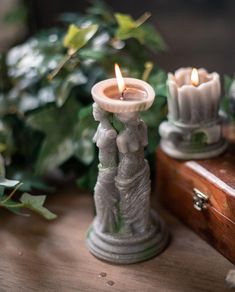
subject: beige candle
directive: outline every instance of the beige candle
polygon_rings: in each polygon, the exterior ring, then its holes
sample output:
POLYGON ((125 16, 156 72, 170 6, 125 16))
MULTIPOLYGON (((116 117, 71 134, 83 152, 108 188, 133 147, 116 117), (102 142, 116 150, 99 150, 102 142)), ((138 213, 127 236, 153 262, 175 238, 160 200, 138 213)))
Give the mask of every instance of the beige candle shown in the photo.
POLYGON ((221 120, 219 116, 219 108, 221 97, 220 78, 217 72, 209 73, 204 68, 198 69, 189 67, 190 68, 180 68, 173 74, 169 72, 167 81, 168 89, 168 121, 163 121, 159 128, 159 132, 161 137, 161 147, 163 151, 172 157, 180 159, 201 159, 214 157, 222 153, 227 148, 227 143, 222 134, 221 120))
POLYGON ((169 119, 175 122, 185 123, 193 125, 209 123, 217 119, 221 94, 220 81, 219 74, 215 72, 209 73, 204 69, 194 70, 191 68, 181 68, 174 73, 176 74, 169 73, 167 82, 169 91, 168 101, 169 113, 169 119))

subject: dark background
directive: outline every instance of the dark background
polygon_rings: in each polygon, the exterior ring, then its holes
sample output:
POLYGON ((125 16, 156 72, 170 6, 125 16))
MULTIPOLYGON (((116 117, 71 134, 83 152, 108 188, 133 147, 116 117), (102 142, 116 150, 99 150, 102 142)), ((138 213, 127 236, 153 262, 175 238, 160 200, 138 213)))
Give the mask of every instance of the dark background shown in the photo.
MULTIPOLYGON (((171 71, 183 66, 205 67, 210 71, 217 71, 223 73, 231 74, 235 72, 235 0, 148 0, 118 1, 104 1, 111 6, 116 11, 132 14, 136 19, 146 11, 152 12, 152 16, 150 20, 160 32, 168 45, 168 51, 158 56, 157 63, 167 70, 171 71)), ((60 13, 70 11, 74 12, 79 11, 84 11, 92 3, 88 1, 62 0, 35 0, 33 1, 26 1, 30 9, 29 25, 30 29, 30 34, 41 28, 47 28, 58 24, 57 20, 60 13)))

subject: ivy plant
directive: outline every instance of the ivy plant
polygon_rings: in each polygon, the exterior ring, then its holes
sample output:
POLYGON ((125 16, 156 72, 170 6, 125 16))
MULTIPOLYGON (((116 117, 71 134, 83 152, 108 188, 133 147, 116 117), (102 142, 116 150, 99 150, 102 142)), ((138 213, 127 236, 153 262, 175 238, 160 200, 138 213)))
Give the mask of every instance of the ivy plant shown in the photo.
MULTIPOLYGON (((152 163, 155 149, 158 142, 158 125, 166 115, 166 90, 165 86, 166 76, 165 72, 159 68, 153 59, 154 55, 164 50, 166 46, 160 35, 149 22, 149 14, 145 13, 136 20, 129 15, 114 12, 101 1, 89 7, 85 14, 66 13, 61 16, 61 25, 57 28, 42 31, 0 57, 0 154, 5 158, 7 176, 14 180, 20 180, 23 184, 21 188, 25 187, 26 193, 36 188, 44 191, 49 188, 43 181, 44 176, 57 167, 65 174, 72 171, 78 178, 79 186, 92 190, 96 179, 97 171, 97 152, 92 140, 97 125, 92 116, 92 107, 91 88, 96 82, 113 76, 114 70, 113 66, 115 62, 121 66, 124 76, 140 78, 149 82, 156 91, 156 99, 150 110, 142 115, 149 128, 149 145, 145 153, 152 163)), ((44 197, 37 197, 36 201, 27 194, 23 194, 18 204, 35 210, 40 207, 41 214, 45 214, 43 207, 44 197)), ((8 198, 4 194, 3 201, 8 198)))
POLYGON ((21 195, 18 201, 14 200, 13 199, 14 194, 21 188, 23 184, 16 180, 10 180, 5 178, 5 171, 2 157, 0 157, 0 208, 4 208, 16 214, 22 214, 27 215, 23 213, 26 209, 34 211, 42 216, 46 219, 51 220, 55 219, 58 216, 53 213, 43 206, 46 199, 46 195, 34 196, 26 192, 21 195), (13 189, 9 194, 4 191, 7 189, 13 189))

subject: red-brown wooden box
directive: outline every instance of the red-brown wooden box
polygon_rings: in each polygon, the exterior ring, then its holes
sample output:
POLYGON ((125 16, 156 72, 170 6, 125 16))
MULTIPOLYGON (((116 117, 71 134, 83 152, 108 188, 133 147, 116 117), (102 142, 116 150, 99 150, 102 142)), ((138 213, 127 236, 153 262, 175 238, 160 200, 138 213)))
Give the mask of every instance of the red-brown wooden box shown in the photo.
POLYGON ((164 205, 176 216, 231 261, 235 264, 235 149, 231 147, 227 152, 217 158, 205 160, 191 161, 181 161, 173 159, 164 154, 162 150, 158 149, 156 153, 157 157, 157 181, 156 188, 157 196, 164 205), (208 197, 208 201, 203 202, 203 198, 200 196, 200 192, 208 197), (196 208, 193 206, 196 202, 196 208), (202 210, 199 212, 200 206, 202 210))

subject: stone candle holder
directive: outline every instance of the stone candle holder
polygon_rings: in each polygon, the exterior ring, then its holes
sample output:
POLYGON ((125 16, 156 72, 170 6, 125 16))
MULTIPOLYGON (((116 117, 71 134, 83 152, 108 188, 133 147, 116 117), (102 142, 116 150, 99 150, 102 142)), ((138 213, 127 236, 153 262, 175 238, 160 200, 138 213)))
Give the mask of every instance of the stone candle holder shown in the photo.
POLYGON ((221 120, 218 113, 221 96, 220 81, 219 75, 215 72, 210 74, 204 69, 199 69, 198 72, 200 82, 196 87, 190 82, 190 76, 193 68, 181 68, 173 74, 169 73, 167 82, 168 88, 168 121, 163 122, 160 126, 159 131, 161 138, 161 147, 165 153, 174 158, 183 159, 202 159, 214 157, 220 154, 226 149, 227 145, 226 141, 222 136, 221 120))
POLYGON ((164 249, 168 242, 169 235, 164 223, 155 211, 150 209, 150 194, 151 190, 150 177, 150 172, 148 163, 144 158, 144 147, 148 144, 147 133, 147 128, 145 124, 139 117, 139 111, 146 110, 153 104, 155 94, 151 86, 143 81, 131 78, 125 78, 126 88, 124 94, 120 96, 117 86, 117 79, 109 79, 98 83, 92 89, 92 95, 95 102, 93 106, 93 113, 95 120, 100 122, 94 137, 94 141, 99 149, 99 171, 96 185, 94 191, 94 197, 96 209, 96 216, 88 232, 87 239, 87 246, 92 254, 101 259, 109 262, 121 264, 130 264, 146 260, 158 254, 164 249), (123 124, 124 130, 118 134, 112 124, 111 120, 113 113, 123 124))

